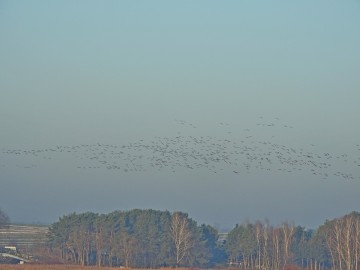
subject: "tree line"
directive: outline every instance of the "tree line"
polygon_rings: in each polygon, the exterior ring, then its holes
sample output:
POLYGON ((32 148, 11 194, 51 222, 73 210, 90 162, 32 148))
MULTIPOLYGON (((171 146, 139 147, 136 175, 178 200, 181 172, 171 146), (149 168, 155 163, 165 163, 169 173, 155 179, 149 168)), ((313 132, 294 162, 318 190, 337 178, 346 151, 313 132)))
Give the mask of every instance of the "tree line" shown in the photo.
POLYGON ((242 269, 281 270, 291 266, 307 269, 320 270, 325 269, 360 270, 360 216, 359 212, 353 212, 342 217, 327 221, 315 230, 309 230, 291 223, 285 222, 277 226, 272 226, 267 220, 237 224, 228 234, 226 240, 220 241, 218 231, 211 226, 203 224, 199 225, 185 213, 153 210, 144 210, 136 209, 128 211, 117 211, 107 214, 86 213, 65 215, 49 227, 48 241, 50 250, 65 262, 69 262, 82 265, 117 266, 144 268, 175 267, 201 267, 230 266, 242 269))
POLYGON ((117 211, 107 214, 84 213, 80 214, 75 213, 64 216, 57 222, 51 225, 49 229, 49 245, 51 250, 58 253, 60 258, 65 261, 83 265, 114 266, 119 266, 143 268, 152 268, 170 266, 207 266, 214 264, 213 255, 221 251, 217 246, 217 231, 210 226, 204 225, 200 226, 185 213, 179 212, 170 213, 169 211, 145 210, 136 209, 129 211, 117 211))

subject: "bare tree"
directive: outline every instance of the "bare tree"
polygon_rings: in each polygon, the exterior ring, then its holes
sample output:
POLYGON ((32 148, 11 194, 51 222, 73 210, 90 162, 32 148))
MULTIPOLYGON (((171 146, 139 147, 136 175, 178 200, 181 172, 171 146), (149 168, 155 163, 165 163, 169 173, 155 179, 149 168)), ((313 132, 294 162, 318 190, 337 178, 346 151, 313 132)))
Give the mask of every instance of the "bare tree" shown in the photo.
POLYGON ((271 249, 270 243, 271 239, 271 233, 272 229, 270 225, 268 220, 265 220, 265 222, 257 222, 255 226, 255 235, 258 247, 258 259, 257 257, 258 263, 257 268, 260 269, 265 270, 270 269, 271 261, 270 263, 271 257, 270 259, 271 249))
POLYGON ((290 257, 290 247, 292 243, 295 230, 295 226, 286 222, 286 223, 283 224, 282 229, 283 235, 284 251, 284 255, 283 266, 284 268, 287 264, 290 257))
POLYGON ((175 259, 176 267, 178 267, 184 259, 188 256, 190 251, 194 244, 192 237, 192 233, 188 219, 185 215, 179 212, 174 212, 171 218, 170 229, 171 238, 173 242, 175 250, 175 259))
POLYGON ((346 268, 347 270, 351 270, 352 269, 353 261, 353 254, 355 250, 356 249, 353 249, 354 244, 352 240, 353 228, 354 224, 352 216, 349 216, 344 219, 344 230, 343 235, 344 249, 344 255, 346 268))
POLYGON ((262 256, 262 248, 263 246, 262 241, 263 243, 263 238, 262 234, 263 226, 261 222, 259 221, 257 221, 255 227, 255 235, 257 243, 257 251, 258 255, 256 267, 257 269, 261 269, 262 261, 261 262, 262 256))
POLYGON ((335 243, 334 239, 333 234, 332 232, 327 232, 326 235, 326 244, 330 253, 333 267, 334 266, 336 265, 336 251, 334 247, 335 246, 334 242, 335 243))
POLYGON ((263 234, 264 239, 263 256, 263 265, 261 269, 270 269, 270 261, 269 250, 269 246, 270 234, 271 228, 268 221, 266 221, 264 225, 263 234))
POLYGON ((272 231, 272 244, 273 248, 272 265, 275 270, 280 270, 281 260, 281 232, 279 228, 274 228, 272 231))
POLYGON ((125 268, 129 268, 134 266, 136 262, 136 257, 139 252, 140 246, 136 238, 128 233, 125 229, 122 229, 117 235, 115 240, 117 241, 119 254, 123 259, 125 268))
POLYGON ((355 269, 359 269, 360 255, 360 220, 356 220, 355 223, 355 235, 354 233, 355 241, 355 269))
POLYGON ((95 244, 97 256, 97 266, 99 267, 103 265, 103 252, 105 248, 106 244, 106 241, 105 226, 104 222, 99 221, 96 225, 95 238, 95 244))
POLYGON ((337 219, 332 222, 330 230, 327 234, 326 242, 331 255, 334 267, 340 270, 351 270, 360 269, 358 268, 360 257, 359 259, 360 249, 360 217, 357 213, 353 213, 348 215, 341 218, 337 219))

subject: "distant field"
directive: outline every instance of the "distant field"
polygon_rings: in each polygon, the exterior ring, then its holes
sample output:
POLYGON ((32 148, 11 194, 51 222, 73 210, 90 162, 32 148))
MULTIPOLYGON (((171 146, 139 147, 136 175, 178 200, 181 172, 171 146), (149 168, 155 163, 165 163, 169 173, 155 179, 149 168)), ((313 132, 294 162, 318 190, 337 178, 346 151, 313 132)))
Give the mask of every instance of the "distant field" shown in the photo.
POLYGON ((92 267, 86 266, 86 267, 70 265, 35 265, 31 264, 17 265, 1 265, 0 263, 0 270, 93 270, 97 269, 98 270, 105 269, 109 270, 110 269, 114 269, 114 270, 119 269, 121 268, 114 268, 96 267, 92 267))
MULTIPOLYGON (((110 269, 117 270, 119 269, 126 270, 126 268, 112 267, 105 267, 85 266, 86 267, 71 265, 41 265, 25 264, 23 265, 0 265, 0 270, 103 270, 112 270, 110 269)), ((158 270, 173 270, 176 268, 162 268, 158 270)), ((190 270, 190 268, 177 268, 177 270, 190 270)), ((130 268, 127 270, 140 270, 140 269, 130 268)), ((194 270, 194 268, 191 268, 191 270, 194 270)))
POLYGON ((92 270, 99 269, 97 270, 106 269, 120 269, 118 268, 108 268, 90 267, 86 267, 70 265, 39 265, 26 264, 22 265, 0 265, 0 270, 92 270))
POLYGON ((33 226, 21 225, 9 225, 0 229, 0 247, 9 246, 15 246, 20 249, 32 247, 38 245, 44 244, 46 241, 46 235, 48 231, 48 227, 44 226, 37 226, 31 225, 33 226))

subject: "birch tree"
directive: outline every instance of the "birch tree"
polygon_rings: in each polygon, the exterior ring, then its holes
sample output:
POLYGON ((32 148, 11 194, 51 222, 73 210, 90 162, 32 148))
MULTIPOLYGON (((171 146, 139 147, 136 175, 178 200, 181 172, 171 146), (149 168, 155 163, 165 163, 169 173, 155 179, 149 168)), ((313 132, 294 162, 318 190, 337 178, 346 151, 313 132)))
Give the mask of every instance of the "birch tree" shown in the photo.
POLYGON ((194 244, 192 238, 192 234, 189 222, 187 217, 183 214, 179 212, 174 212, 171 218, 170 229, 171 240, 172 239, 175 252, 175 263, 177 268, 182 262, 189 254, 190 251, 194 244))
POLYGON ((283 237, 284 249, 284 259, 283 263, 285 267, 286 266, 290 257, 290 247, 292 243, 295 230, 295 226, 290 224, 286 222, 282 226, 283 237))
POLYGON ((332 257, 333 266, 340 270, 353 270, 359 269, 359 265, 360 257, 359 259, 360 249, 360 213, 354 212, 341 218, 336 219, 331 222, 328 229, 326 242, 329 250, 332 257))

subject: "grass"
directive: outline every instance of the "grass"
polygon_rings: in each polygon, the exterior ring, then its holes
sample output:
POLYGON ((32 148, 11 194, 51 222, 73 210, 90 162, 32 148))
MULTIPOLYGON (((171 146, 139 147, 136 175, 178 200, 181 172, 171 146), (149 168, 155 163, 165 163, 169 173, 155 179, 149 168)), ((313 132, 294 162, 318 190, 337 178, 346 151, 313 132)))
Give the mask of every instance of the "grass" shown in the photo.
POLYGON ((121 268, 114 268, 116 267, 111 268, 107 267, 85 266, 71 265, 61 265, 33 264, 27 264, 19 265, 21 264, 14 265, 2 264, 4 265, 0 265, 0 270, 103 270, 107 269, 108 270, 112 269, 117 270, 121 268))
MULTIPOLYGON (((35 264, 11 265, 5 264, 1 265, 0 263, 0 270, 120 270, 118 269, 125 270, 146 270, 144 269, 127 268, 111 267, 103 267, 89 266, 67 265, 39 265, 35 264)), ((178 268, 176 270, 196 270, 193 268, 178 268)), ((160 268, 156 270, 175 270, 176 269, 174 268, 160 268)), ((145 269, 148 270, 154 270, 156 269, 145 269)))

